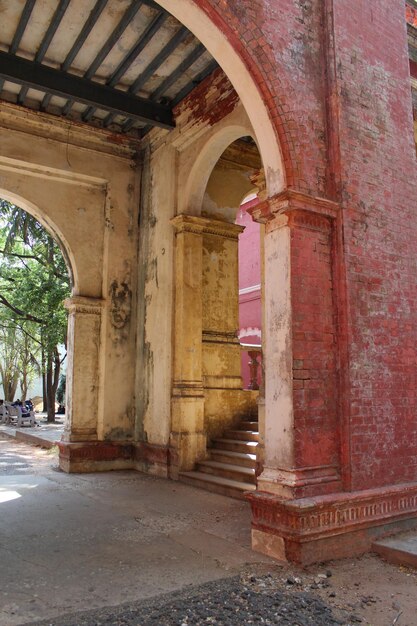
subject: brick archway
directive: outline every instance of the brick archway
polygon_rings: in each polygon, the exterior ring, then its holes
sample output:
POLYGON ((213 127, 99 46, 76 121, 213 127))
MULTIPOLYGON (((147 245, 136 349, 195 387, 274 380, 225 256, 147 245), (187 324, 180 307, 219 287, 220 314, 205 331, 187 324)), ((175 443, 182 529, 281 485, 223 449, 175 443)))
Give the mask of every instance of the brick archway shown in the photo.
POLYGON ((179 0, 173 3, 169 0, 159 0, 158 3, 173 15, 191 31, 204 45, 220 65, 232 84, 242 102, 253 129, 265 169, 269 196, 281 192, 286 183, 287 170, 292 171, 292 159, 282 145, 282 140, 287 143, 285 136, 276 131, 279 124, 275 123, 279 116, 272 103, 271 94, 266 94, 264 80, 259 81, 259 69, 244 50, 237 36, 208 2, 196 2, 188 0, 179 0))

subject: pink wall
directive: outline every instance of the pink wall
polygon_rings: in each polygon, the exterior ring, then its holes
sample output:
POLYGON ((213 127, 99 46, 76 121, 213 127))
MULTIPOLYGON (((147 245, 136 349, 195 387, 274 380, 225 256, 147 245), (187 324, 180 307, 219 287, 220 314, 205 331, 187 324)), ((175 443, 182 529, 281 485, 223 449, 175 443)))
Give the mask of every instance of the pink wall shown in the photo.
MULTIPOLYGON (((255 205, 260 201, 256 198, 242 204, 237 213, 236 223, 246 228, 239 238, 239 338, 241 343, 254 344, 260 345, 261 341, 261 291, 260 287, 261 279, 260 254, 260 225, 252 220, 251 216, 247 213, 247 209, 255 205)), ((243 387, 248 388, 250 380, 249 367, 249 357, 247 353, 242 351, 242 369, 243 387)), ((258 376, 258 385, 261 378, 261 372, 259 367, 258 376)))

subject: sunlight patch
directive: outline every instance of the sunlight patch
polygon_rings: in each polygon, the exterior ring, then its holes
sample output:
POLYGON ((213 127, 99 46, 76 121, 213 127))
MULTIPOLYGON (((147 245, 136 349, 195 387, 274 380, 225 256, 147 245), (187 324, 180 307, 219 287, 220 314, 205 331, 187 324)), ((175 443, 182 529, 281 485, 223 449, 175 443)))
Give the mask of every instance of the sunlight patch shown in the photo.
POLYGON ((0 504, 3 503, 20 498, 21 496, 22 495, 15 491, 6 490, 8 491, 0 491, 0 504))

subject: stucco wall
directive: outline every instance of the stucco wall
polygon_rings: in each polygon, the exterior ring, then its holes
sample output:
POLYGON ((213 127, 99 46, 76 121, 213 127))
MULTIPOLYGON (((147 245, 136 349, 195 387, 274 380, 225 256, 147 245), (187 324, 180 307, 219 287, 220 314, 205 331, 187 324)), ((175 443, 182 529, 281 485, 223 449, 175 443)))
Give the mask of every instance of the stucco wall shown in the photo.
MULTIPOLYGON (((99 343, 99 368, 94 375, 94 384, 98 387, 97 406, 87 406, 90 422, 94 411, 98 439, 128 439, 133 437, 135 412, 134 405, 135 329, 135 294, 137 242, 138 193, 141 170, 134 159, 134 148, 127 145, 112 144, 109 133, 104 133, 3 104, 0 109, 0 195, 11 200, 32 214, 47 227, 59 242, 68 261, 73 275, 73 296, 88 297, 103 304, 99 343)), ((84 365, 79 358, 73 365, 82 372, 84 365)))

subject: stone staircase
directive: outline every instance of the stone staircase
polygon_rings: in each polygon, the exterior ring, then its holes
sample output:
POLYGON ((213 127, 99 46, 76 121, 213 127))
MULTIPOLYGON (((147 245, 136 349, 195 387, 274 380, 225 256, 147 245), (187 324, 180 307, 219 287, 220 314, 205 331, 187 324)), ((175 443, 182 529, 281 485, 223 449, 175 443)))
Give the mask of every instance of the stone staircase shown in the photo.
POLYGON ((254 421, 241 421, 236 429, 225 431, 222 438, 213 440, 211 447, 207 449, 208 459, 197 463, 194 471, 181 472, 179 477, 181 481, 194 486, 227 496, 242 499, 245 491, 255 490, 256 486, 255 468, 256 464, 256 449, 258 442, 258 422, 250 418, 254 421))

